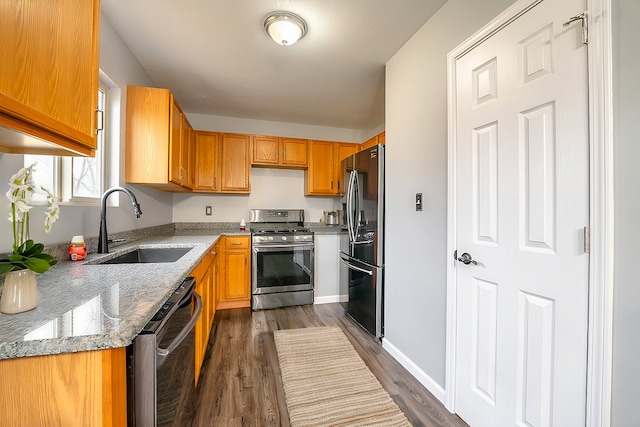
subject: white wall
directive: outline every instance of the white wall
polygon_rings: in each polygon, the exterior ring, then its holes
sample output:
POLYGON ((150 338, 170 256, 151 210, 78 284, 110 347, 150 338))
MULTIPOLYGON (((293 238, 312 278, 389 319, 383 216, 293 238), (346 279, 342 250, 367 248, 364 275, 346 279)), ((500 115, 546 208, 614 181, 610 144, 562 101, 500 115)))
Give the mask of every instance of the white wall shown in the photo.
POLYGON ((637 45, 640 35, 638 24, 640 17, 640 3, 636 0, 614 0, 612 18, 614 57, 613 71, 614 91, 614 184, 615 236, 613 362, 612 407, 612 427, 638 427, 638 399, 640 395, 640 367, 638 363, 640 352, 640 336, 637 326, 640 322, 640 284, 638 280, 637 259, 640 247, 640 228, 637 223, 640 210, 640 194, 638 187, 640 180, 640 106, 640 58, 637 45))
POLYGON ((447 246, 447 101, 446 54, 514 2, 510 0, 477 1, 473 0, 449 0, 398 52, 386 65, 386 131, 387 151, 386 180, 385 315, 385 335, 387 340, 421 369, 427 377, 441 387, 445 387, 445 321, 447 246), (423 192, 423 212, 415 212, 415 195, 423 192))
POLYGON ((174 195, 173 216, 174 222, 238 222, 243 218, 248 222, 250 209, 267 209, 271 208, 294 209, 305 209, 305 221, 312 222, 319 222, 324 210, 331 210, 339 208, 339 199, 335 197, 304 197, 304 171, 300 170, 257 168, 252 168, 251 173, 251 195, 211 194, 201 194, 195 195, 178 193, 174 195), (205 216, 205 206, 212 206, 212 216, 205 216))
MULTIPOLYGON (((101 18, 100 33, 100 68, 120 90, 116 89, 112 94, 116 96, 115 102, 123 106, 119 117, 119 132, 115 132, 115 147, 118 151, 121 165, 118 175, 112 184, 124 184, 125 96, 127 84, 140 85, 150 85, 151 81, 104 15, 101 18)), ((133 191, 141 205, 143 216, 136 220, 127 197, 120 193, 114 194, 110 198, 122 196, 120 200, 120 207, 109 207, 108 212, 108 232, 114 232, 169 223, 172 221, 172 195, 132 185, 126 185, 133 191)), ((99 223, 99 208, 95 206, 86 207, 80 206, 62 206, 59 220, 54 225, 51 233, 45 234, 43 230, 44 207, 35 207, 31 216, 31 236, 34 240, 47 244, 69 241, 73 235, 82 234, 89 237, 98 235, 99 223)), ((23 156, 15 154, 2 154, 0 158, 0 187, 2 200, 0 204, 0 252, 11 251, 12 244, 11 233, 11 222, 5 219, 9 217, 9 204, 4 195, 8 189, 8 179, 23 166, 23 156)))

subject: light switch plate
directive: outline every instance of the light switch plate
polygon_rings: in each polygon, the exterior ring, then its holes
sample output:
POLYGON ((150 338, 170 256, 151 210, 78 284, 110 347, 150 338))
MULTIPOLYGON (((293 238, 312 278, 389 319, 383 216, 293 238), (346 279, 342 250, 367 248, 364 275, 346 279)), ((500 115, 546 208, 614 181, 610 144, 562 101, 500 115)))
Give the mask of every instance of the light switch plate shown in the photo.
POLYGON ((416 211, 421 211, 423 210, 422 206, 423 200, 422 202, 423 196, 422 198, 423 194, 421 193, 416 193, 415 201, 416 211))

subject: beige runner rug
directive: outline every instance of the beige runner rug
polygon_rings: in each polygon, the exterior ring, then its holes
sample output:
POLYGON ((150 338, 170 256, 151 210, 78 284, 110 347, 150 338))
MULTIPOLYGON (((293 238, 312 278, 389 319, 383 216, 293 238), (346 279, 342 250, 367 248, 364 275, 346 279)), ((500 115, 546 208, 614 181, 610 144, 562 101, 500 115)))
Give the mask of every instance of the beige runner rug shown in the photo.
POLYGON ((291 330, 277 330, 274 334, 291 425, 295 427, 326 426, 412 426, 359 356, 339 327, 317 327, 291 330))

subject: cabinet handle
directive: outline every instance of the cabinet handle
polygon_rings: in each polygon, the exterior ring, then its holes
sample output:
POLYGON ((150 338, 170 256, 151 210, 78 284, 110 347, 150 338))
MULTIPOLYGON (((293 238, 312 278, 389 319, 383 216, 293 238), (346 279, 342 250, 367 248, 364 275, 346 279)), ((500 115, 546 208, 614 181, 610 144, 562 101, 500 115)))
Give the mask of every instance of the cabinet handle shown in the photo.
POLYGON ((245 177, 245 188, 248 187, 248 177, 245 177))
POLYGON ((240 245, 244 242, 232 242, 232 245, 240 245))
POLYGON ((214 189, 217 189, 217 177, 214 177, 214 189))
POLYGON ((340 190, 340 181, 338 181, 337 184, 337 189, 340 190))
POLYGON ((283 161, 286 161, 286 150, 283 150, 283 161))
POLYGON ((96 126, 97 124, 95 131, 96 134, 100 131, 104 130, 104 111, 100 110, 96 107, 96 126))
POLYGON ((276 152, 276 161, 278 161, 278 154, 279 154, 277 149, 276 152))
POLYGON ((244 260, 244 264, 247 265, 247 257, 245 254, 244 260))
POLYGON ((334 185, 332 180, 331 183, 330 189, 333 190, 333 187, 334 185))

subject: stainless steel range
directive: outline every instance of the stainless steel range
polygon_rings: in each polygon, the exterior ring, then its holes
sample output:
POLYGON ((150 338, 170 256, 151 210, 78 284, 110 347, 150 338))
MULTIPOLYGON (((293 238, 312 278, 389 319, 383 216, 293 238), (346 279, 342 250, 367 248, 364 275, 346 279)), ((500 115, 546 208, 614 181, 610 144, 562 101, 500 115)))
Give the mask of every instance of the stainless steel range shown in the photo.
POLYGON ((314 298, 314 254, 315 248, 313 232, 304 227, 304 210, 271 210, 251 209, 250 229, 252 237, 252 310, 298 305, 313 304, 314 298))

